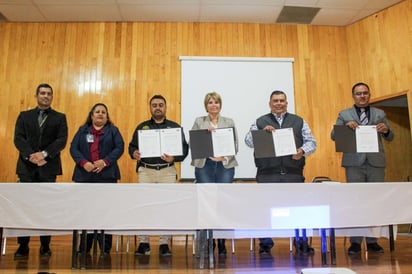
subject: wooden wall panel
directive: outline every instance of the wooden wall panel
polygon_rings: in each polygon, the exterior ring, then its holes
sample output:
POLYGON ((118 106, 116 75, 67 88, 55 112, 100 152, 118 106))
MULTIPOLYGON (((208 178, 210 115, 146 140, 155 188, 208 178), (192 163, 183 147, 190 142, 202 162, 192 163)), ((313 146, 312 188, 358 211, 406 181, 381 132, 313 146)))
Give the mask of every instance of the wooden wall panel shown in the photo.
POLYGON ((404 109, 387 109, 387 115, 395 132, 394 141, 384 145, 388 155, 386 175, 387 180, 398 180, 405 181, 407 176, 411 173, 412 160, 409 156, 412 140, 411 126, 412 116, 412 17, 412 0, 407 0, 384 11, 376 14, 346 28, 348 51, 348 60, 349 68, 348 73, 350 81, 354 83, 360 81, 367 82, 370 86, 373 100, 385 99, 401 94, 406 94, 408 98, 409 111, 404 109))
MULTIPOLYGON (((360 79, 370 82, 373 87, 379 87, 378 96, 410 88, 410 81, 411 63, 411 19, 404 15, 412 8, 410 0, 367 19, 346 27, 327 27, 300 25, 213 23, 137 23, 133 22, 113 23, 0 23, 0 146, 5 157, 0 157, 0 181, 11 182, 16 181, 15 168, 17 152, 13 144, 14 124, 19 111, 35 106, 34 91, 38 83, 48 82, 55 88, 54 108, 67 114, 69 126, 69 144, 63 152, 64 174, 58 181, 71 181, 73 165, 68 148, 75 132, 85 120, 88 112, 94 103, 101 102, 108 104, 110 117, 120 129, 127 147, 134 129, 140 121, 149 118, 148 100, 154 93, 162 93, 168 100, 168 118, 180 122, 180 56, 294 57, 294 65, 296 112, 309 123, 318 142, 318 151, 308 158, 305 174, 308 181, 315 175, 327 175, 337 180, 344 180, 343 170, 340 166, 340 155, 334 152, 334 144, 330 139, 329 134, 339 110, 352 104, 350 89, 354 81, 360 79), (407 35, 398 35, 399 30, 407 35), (398 51, 400 45, 407 46, 398 51), (378 30, 380 35, 374 34, 378 30)), ((126 150, 120 161, 123 182, 134 182, 138 179, 135 170, 135 162, 130 159, 126 150)), ((238 96, 250 96, 253 103, 253 91, 238 96)), ((262 109, 263 114, 270 109, 262 109)))

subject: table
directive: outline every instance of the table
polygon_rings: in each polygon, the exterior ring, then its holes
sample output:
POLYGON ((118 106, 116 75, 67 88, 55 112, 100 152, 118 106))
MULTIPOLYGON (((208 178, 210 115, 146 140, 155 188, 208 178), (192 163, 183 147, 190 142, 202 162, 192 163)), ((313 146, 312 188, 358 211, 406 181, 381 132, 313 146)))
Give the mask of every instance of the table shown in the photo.
POLYGON ((350 228, 412 223, 412 205, 409 200, 412 195, 412 184, 395 182, 387 183, 368 183, 346 184, 331 182, 323 183, 284 183, 264 184, 248 183, 226 184, 126 184, 24 183, 0 183, 0 227, 26 229, 67 230, 196 230, 223 230, 244 229, 249 230, 276 229, 350 228))

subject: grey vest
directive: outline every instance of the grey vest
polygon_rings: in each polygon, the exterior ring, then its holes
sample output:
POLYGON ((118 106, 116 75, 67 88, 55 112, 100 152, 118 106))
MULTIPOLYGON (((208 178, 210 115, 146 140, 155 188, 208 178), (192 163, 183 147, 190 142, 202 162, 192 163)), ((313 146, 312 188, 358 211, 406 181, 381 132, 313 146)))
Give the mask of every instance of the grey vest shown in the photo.
MULTIPOLYGON (((272 113, 269 113, 258 118, 256 122, 258 129, 263 129, 265 126, 270 125, 277 129, 284 128, 293 128, 294 133, 295 141, 297 148, 301 147, 303 143, 302 129, 303 125, 303 119, 296 115, 290 113, 286 113, 281 127, 278 122, 272 113)), ((305 163, 305 157, 303 157, 299 160, 293 160, 291 154, 287 156, 276 157, 266 158, 261 158, 255 159, 255 163, 258 170, 263 169, 281 169, 281 168, 286 169, 288 173, 299 174, 303 174, 303 170, 305 163)))

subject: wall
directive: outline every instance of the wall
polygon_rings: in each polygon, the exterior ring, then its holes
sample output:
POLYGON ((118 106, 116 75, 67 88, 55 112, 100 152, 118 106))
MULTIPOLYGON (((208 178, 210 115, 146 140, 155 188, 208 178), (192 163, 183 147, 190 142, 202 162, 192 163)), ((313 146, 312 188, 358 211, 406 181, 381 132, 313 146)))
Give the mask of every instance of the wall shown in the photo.
MULTIPOLYGON (((327 175, 338 180, 344 180, 343 170, 340 166, 340 155, 334 152, 334 143, 330 141, 329 133, 339 110, 352 104, 350 88, 354 82, 361 80, 369 82, 379 96, 410 89, 412 51, 411 18, 412 0, 408 0, 383 12, 347 27, 333 27, 298 25, 211 23, 0 23, 0 147, 3 155, 0 159, 0 182, 16 182, 15 167, 17 152, 13 144, 14 125, 18 112, 35 106, 34 91, 39 82, 49 82, 55 89, 54 108, 67 114, 69 126, 69 143, 77 128, 85 121, 87 113, 94 103, 103 102, 108 105, 111 118, 120 129, 127 145, 138 122, 149 117, 148 100, 153 93, 162 93, 168 100, 168 119, 180 121, 180 56, 291 57, 295 59, 294 68, 296 113, 304 117, 312 128, 314 134, 318 141, 319 150, 308 159, 305 174, 308 181, 315 175, 327 175)), ((130 159, 126 151, 120 161, 123 182, 136 182, 135 162, 130 159)), ((58 181, 71 181, 73 163, 67 147, 63 152, 63 174, 58 181)))

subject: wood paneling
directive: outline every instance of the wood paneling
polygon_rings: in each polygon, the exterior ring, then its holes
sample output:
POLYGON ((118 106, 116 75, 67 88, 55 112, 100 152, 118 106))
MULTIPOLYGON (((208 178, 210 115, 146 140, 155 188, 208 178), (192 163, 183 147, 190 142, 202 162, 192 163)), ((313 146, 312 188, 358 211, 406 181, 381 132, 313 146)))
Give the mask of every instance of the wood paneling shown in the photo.
MULTIPOLYGON (((54 108, 67 114, 69 126, 69 143, 78 127, 85 121, 87 113, 94 103, 103 102, 108 105, 111 118, 119 127, 127 145, 137 124, 149 117, 148 100, 155 93, 162 93, 168 100, 168 118, 180 122, 180 68, 179 55, 192 56, 295 57, 294 65, 296 112, 309 123, 318 142, 318 151, 308 158, 305 174, 308 180, 317 175, 328 175, 334 179, 344 181, 344 175, 340 163, 340 155, 334 152, 334 144, 330 139, 329 134, 339 110, 351 105, 350 88, 354 82, 361 80, 371 83, 375 97, 410 89, 412 51, 411 18, 412 0, 407 0, 387 10, 347 27, 330 27, 299 25, 215 23, 141 23, 133 22, 111 23, 0 23, 0 137, 0 147, 4 156, 0 158, 0 181, 16 181, 15 168, 17 152, 13 144, 14 124, 19 111, 35 106, 34 92, 38 83, 49 82, 55 90, 54 108)), ((136 182, 135 165, 126 152, 120 160, 122 182, 136 182)), ((63 152, 63 174, 58 181, 71 181, 73 163, 67 147, 63 152)))

